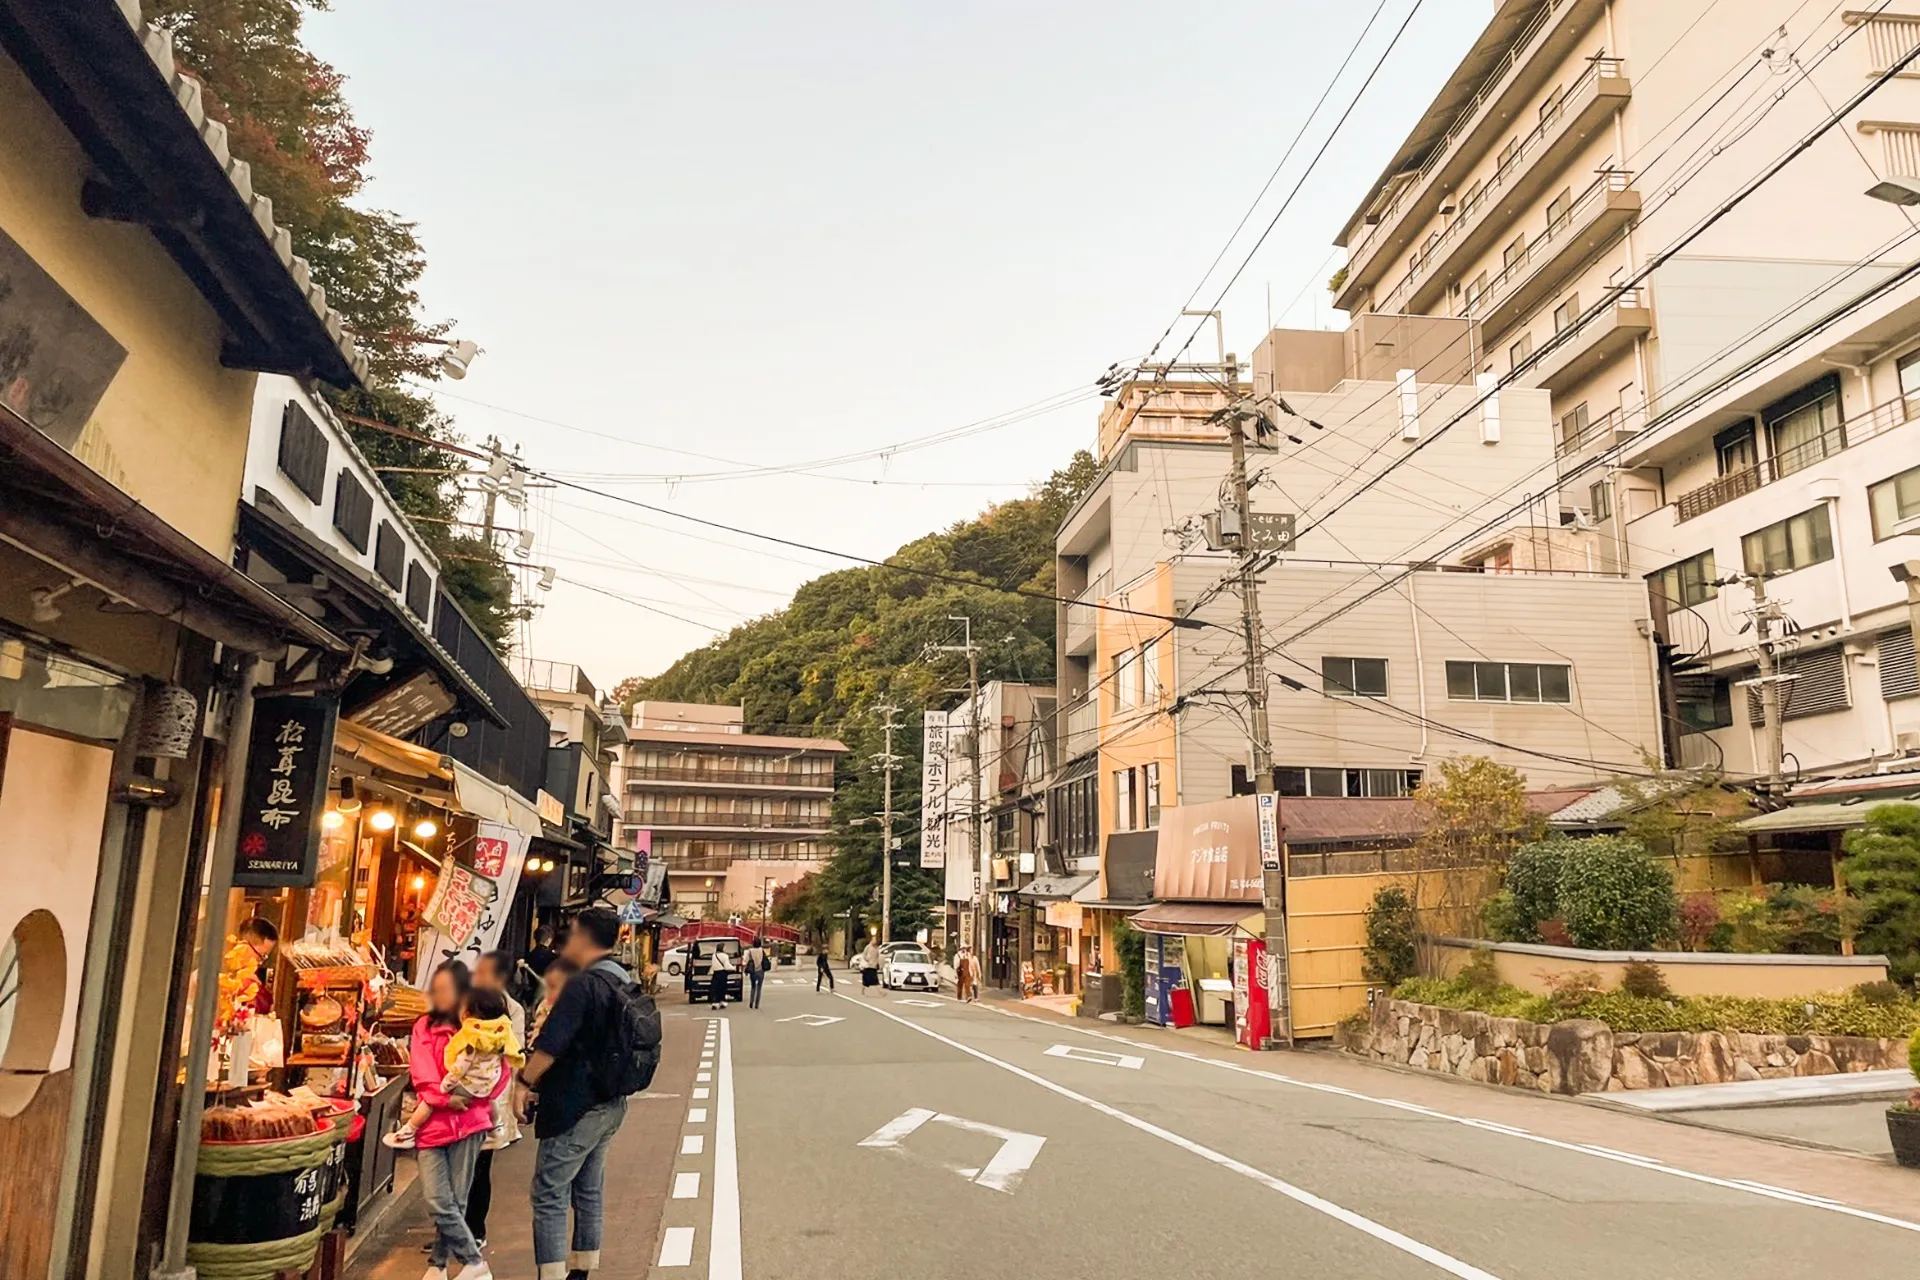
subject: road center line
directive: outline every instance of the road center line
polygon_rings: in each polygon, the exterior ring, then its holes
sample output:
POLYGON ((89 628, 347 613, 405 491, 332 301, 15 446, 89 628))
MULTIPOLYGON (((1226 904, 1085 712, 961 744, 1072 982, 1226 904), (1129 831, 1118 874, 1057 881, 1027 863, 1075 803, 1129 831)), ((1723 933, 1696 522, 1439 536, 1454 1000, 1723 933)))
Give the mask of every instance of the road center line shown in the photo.
POLYGON ((1669 1165, 1656 1159, 1593 1145, 1568 1142, 1491 1121, 1447 1113, 1410 1102, 1368 1094, 1340 1086, 1306 1080, 1093 1030, 995 1009, 1009 1017, 1170 1056, 1227 1071, 1385 1107, 1559 1149, 1700 1183, 1832 1212, 1920 1234, 1920 1223, 1874 1212, 1806 1193, 1705 1174, 1669 1165))
POLYGON ((717 1095, 714 1100, 715 1122, 715 1142, 712 1187, 713 1213, 709 1243, 708 1280, 742 1280, 742 1253, 731 1024, 724 1023, 720 1038, 717 1095))
POLYGON ((843 994, 842 999, 1046 1089, 1236 1173, 1463 1280, 1498 1280, 1495 1276, 1392 1229, 1229 1156, 913 1022, 843 994))

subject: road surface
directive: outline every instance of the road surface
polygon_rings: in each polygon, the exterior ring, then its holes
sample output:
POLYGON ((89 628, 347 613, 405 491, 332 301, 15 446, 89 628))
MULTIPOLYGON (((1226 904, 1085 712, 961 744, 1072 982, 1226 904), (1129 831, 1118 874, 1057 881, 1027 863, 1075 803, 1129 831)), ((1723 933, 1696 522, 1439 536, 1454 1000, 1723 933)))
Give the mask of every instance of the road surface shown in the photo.
POLYGON ((667 995, 668 1033, 701 1043, 651 1275, 722 1280, 970 1279, 1024 1275, 1139 1277, 1296 1274, 1338 1278, 1499 1277, 1503 1280, 1614 1280, 1623 1275, 1705 1278, 1920 1274, 1920 1176, 1856 1158, 1794 1149, 1569 1102, 1408 1075, 1324 1054, 1244 1054, 1156 1031, 1034 1014, 1024 1007, 902 995, 816 994, 809 976, 775 973, 761 1009, 686 1007, 667 995))

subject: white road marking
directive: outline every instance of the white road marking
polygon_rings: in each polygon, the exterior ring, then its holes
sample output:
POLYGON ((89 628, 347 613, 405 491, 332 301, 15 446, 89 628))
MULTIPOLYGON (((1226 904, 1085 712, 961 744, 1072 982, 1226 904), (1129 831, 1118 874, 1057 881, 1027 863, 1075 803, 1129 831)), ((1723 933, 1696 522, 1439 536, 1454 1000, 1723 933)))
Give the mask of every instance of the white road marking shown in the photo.
POLYGON ((701 1124, 707 1121, 707 1108, 689 1108, 686 1121, 691 1124, 701 1124))
POLYGON ((1144 1067, 1144 1058, 1134 1055, 1122 1054, 1065 1045, 1054 1045, 1044 1051, 1045 1055, 1078 1061, 1090 1062, 1119 1068, 1139 1070, 1144 1067))
POLYGON ((1000 1068, 1060 1096, 1076 1102, 1238 1174, 1463 1280, 1498 1280, 1492 1274, 1245 1163, 1175 1133, 884 1010, 863 1005, 875 1013, 981 1061, 1000 1068))
POLYGON ((695 1232, 692 1227, 670 1227, 664 1231, 658 1265, 662 1267, 681 1267, 691 1264, 695 1232))
POLYGON ((800 1022, 809 1027, 820 1027, 844 1021, 842 1017, 814 1014, 804 1014, 796 1015, 776 1020, 781 1023, 800 1022))
POLYGON ((700 1083, 710 1083, 712 1079, 712 1073, 709 1071, 701 1071, 696 1073, 696 1081, 700 1083))
POLYGON ((703 1087, 695 1087, 691 1093, 691 1097, 696 1100, 709 1098, 710 1094, 710 1089, 703 1087))
POLYGON ((690 1199, 697 1198, 699 1193, 700 1173, 696 1171, 676 1173, 672 1194, 672 1199, 690 1199))
POLYGON ((698 1155, 703 1153, 704 1147, 704 1135, 691 1134, 683 1136, 681 1155, 698 1155))
POLYGON ((719 1095, 716 1106, 716 1137, 714 1163, 712 1229, 710 1239, 708 1280, 742 1280, 741 1226, 733 1072, 731 1049, 731 1028, 729 1024, 721 1039, 719 1095))
MULTIPOLYGON (((1065 1026, 1076 1033, 1184 1059, 1223 1070, 1368 1103, 1489 1132, 1500 1133, 1524 1141, 1628 1165, 1698 1183, 1740 1191, 1920 1233, 1920 1222, 1897 1218, 1806 1193, 1710 1175, 1668 1165, 1654 1159, 1600 1147, 1564 1141, 1490 1121, 1451 1114, 1413 1103, 1369 1094, 1339 1086, 1292 1077, 1085 1028, 1065 1026)), ((1017 1013, 1004 1014, 1017 1019, 1055 1028, 1063 1025, 1017 1013)))
POLYGON ((921 1108, 911 1108, 856 1145, 863 1147, 882 1149, 900 1147, 904 1139, 928 1123, 940 1123, 971 1132, 981 1133, 1001 1139, 1002 1145, 983 1168, 950 1167, 967 1179, 995 1191, 1011 1194, 1036 1158, 1045 1141, 1044 1137, 921 1108))
POLYGON ((927 1008, 939 1008, 944 1007, 943 1002, 914 999, 903 999, 897 1002, 903 1005, 927 1008))

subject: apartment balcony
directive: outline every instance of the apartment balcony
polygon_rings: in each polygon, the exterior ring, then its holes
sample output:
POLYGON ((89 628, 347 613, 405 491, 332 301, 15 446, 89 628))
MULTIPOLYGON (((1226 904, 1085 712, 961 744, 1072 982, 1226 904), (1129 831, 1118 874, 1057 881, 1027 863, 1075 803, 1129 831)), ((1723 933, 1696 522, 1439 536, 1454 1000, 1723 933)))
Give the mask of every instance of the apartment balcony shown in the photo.
POLYGON ((1465 316, 1478 321, 1490 348, 1496 338, 1548 302, 1575 269, 1636 219, 1641 209, 1641 195, 1632 185, 1632 175, 1623 171, 1604 171, 1578 195, 1567 210, 1528 245, 1462 309, 1465 316))
POLYGON ((1420 232, 1450 198, 1455 198, 1474 167, 1510 133, 1517 115, 1571 53, 1576 51, 1605 10, 1606 0, 1549 0, 1534 12, 1493 61, 1480 68, 1471 88, 1458 93, 1465 100, 1456 108, 1446 101, 1454 88, 1451 82, 1429 111, 1430 117, 1443 110, 1452 123, 1428 142, 1417 131, 1406 145, 1418 148, 1366 212, 1362 225, 1348 240, 1348 282, 1333 305, 1349 312, 1358 310, 1369 289, 1387 275, 1392 265, 1415 248, 1420 232))
POLYGON ((1593 375, 1652 331, 1653 316, 1640 289, 1625 290, 1615 302, 1565 337, 1524 376, 1526 384, 1550 390, 1557 398, 1593 375))
POLYGON ((834 790, 833 775, 801 771, 759 771, 739 769, 701 767, 633 766, 626 770, 626 786, 629 790, 661 788, 677 792, 709 790, 780 791, 830 793, 834 790))
POLYGON ((1556 453, 1563 458, 1577 454, 1592 446, 1600 444, 1611 445, 1630 435, 1635 428, 1622 408, 1616 408, 1599 417, 1592 419, 1577 431, 1569 429, 1568 423, 1562 422, 1556 431, 1556 453))
POLYGON ((1095 749, 1099 741, 1097 703, 1090 697, 1084 697, 1066 706, 1065 714, 1066 732, 1060 757, 1063 762, 1071 760, 1095 749))
POLYGON ((657 833, 684 831, 697 832, 772 833, 804 832, 824 834, 831 828, 828 815, 811 816, 769 815, 746 813, 684 813, 631 810, 624 813, 624 820, 629 826, 649 829, 657 833))
POLYGON ((1430 312, 1474 261, 1511 235, 1517 218, 1549 191, 1573 157, 1625 106, 1632 93, 1620 59, 1596 57, 1492 176, 1462 197, 1451 222, 1416 251, 1409 272, 1375 309, 1389 314, 1420 314, 1430 312))
POLYGON ((1840 427, 1767 458, 1756 465, 1732 472, 1679 496, 1673 503, 1675 524, 1688 521, 1862 443, 1908 423, 1920 412, 1920 405, 1901 399, 1882 404, 1865 416, 1845 422, 1840 427))
POLYGON ((1064 607, 1063 650, 1069 656, 1083 656, 1095 652, 1097 639, 1099 610, 1088 606, 1098 601, 1111 591, 1111 574, 1104 572, 1097 576, 1064 607))

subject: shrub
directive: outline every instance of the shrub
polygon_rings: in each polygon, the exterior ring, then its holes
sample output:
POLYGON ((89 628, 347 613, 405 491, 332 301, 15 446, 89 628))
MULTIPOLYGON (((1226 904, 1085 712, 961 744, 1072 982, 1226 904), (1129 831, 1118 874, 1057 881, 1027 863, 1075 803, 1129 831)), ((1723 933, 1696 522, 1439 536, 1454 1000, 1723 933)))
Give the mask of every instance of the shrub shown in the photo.
POLYGON ((1679 910, 1679 939, 1682 949, 1695 952, 1708 950, 1722 925, 1721 914, 1718 903, 1711 892, 1702 891, 1689 894, 1681 902, 1679 910))
POLYGON ((1116 928, 1115 943, 1121 969, 1122 983, 1121 1013, 1124 1018, 1137 1021, 1145 1015, 1145 935, 1125 921, 1121 921, 1116 928))
POLYGON ((1491 992, 1469 990, 1457 980, 1413 979, 1394 992, 1397 999, 1543 1022, 1572 1018, 1594 1019, 1622 1032, 1712 1031, 1791 1035, 1809 1034, 1908 1039, 1920 1031, 1920 1006, 1905 998, 1893 1005, 1872 1004, 1851 993, 1774 1000, 1715 997, 1646 998, 1621 991, 1605 992, 1585 990, 1593 976, 1575 974, 1562 992, 1543 999, 1504 985, 1491 992))
POLYGON ((1634 840, 1600 836, 1581 841, 1564 861, 1558 884, 1558 902, 1568 933, 1578 947, 1605 950, 1642 950, 1654 948, 1674 936, 1678 923, 1678 905, 1670 871, 1634 840))
POLYGON ((1496 992, 1502 985, 1497 972, 1494 954, 1490 948, 1476 947, 1466 963, 1455 977, 1454 981, 1467 990, 1488 994, 1496 992))
POLYGON ((1481 912, 1483 928, 1487 937, 1495 942, 1514 942, 1527 940, 1522 935, 1512 893, 1507 890, 1501 890, 1490 897, 1483 906, 1481 912))
POLYGON ((1569 1010, 1577 1008, 1589 999, 1602 993, 1605 985, 1596 971, 1583 969, 1560 973, 1549 973, 1539 975, 1549 990, 1548 1000, 1558 1008, 1569 1010))
POLYGON ((1845 836, 1846 857, 1843 864, 1846 881, 1859 900, 1860 921, 1859 938, 1865 950, 1887 955, 1895 976, 1911 980, 1920 969, 1920 806, 1909 804, 1878 805, 1867 813, 1865 826, 1845 836))
POLYGON ((1377 891, 1365 914, 1366 944, 1364 950, 1364 975, 1368 981, 1393 987, 1416 973, 1417 920, 1413 902, 1406 890, 1397 886, 1388 886, 1377 891))
POLYGON ((1879 1006, 1890 1006, 1897 1005, 1905 1001, 1907 997, 1905 990, 1896 983, 1884 980, 1858 984, 1852 990, 1852 995, 1863 1003, 1879 1006))
POLYGON ((1540 923, 1559 917, 1558 885, 1562 868, 1569 850, 1581 843, 1563 836, 1555 836, 1548 839, 1528 843, 1515 851, 1508 865, 1506 885, 1513 904, 1514 925, 1517 941, 1541 941, 1540 923))
POLYGON ((1674 996, 1659 965, 1646 961, 1632 961, 1625 966, 1620 989, 1624 994, 1636 997, 1652 999, 1669 1000, 1674 996))

